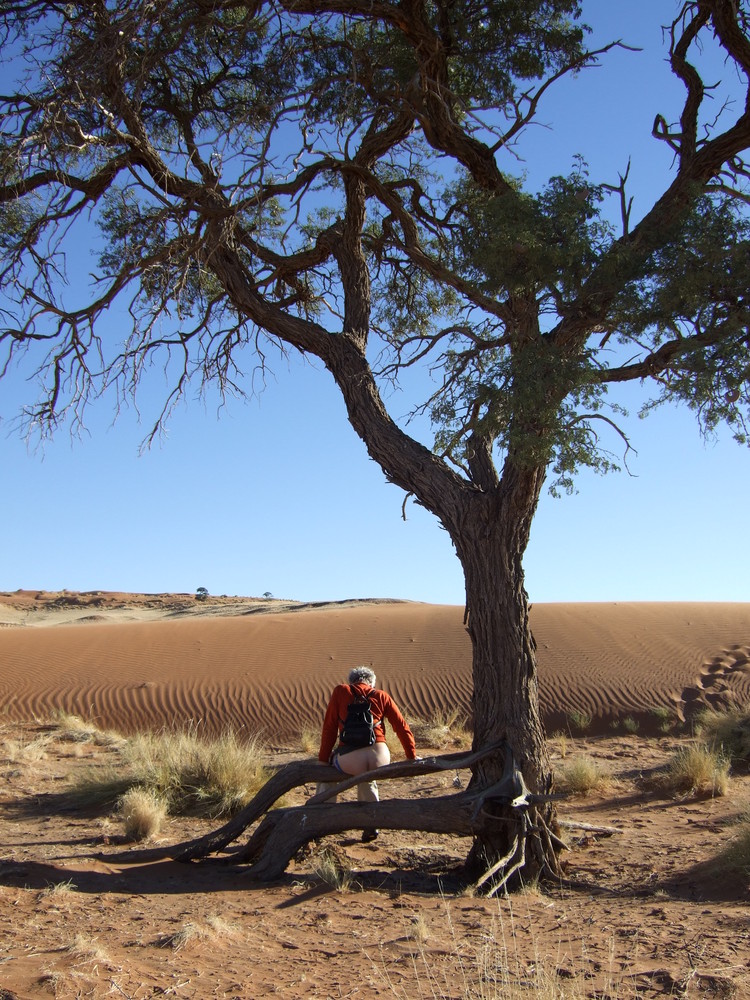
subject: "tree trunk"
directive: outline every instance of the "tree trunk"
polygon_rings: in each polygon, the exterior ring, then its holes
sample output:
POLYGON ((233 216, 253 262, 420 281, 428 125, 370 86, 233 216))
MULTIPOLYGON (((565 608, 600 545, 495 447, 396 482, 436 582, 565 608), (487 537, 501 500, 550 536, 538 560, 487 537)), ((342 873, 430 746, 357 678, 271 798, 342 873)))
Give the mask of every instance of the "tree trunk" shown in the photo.
MULTIPOLYGON (((466 622, 473 646, 473 716, 475 749, 504 739, 512 746, 528 789, 541 797, 552 793, 552 775, 539 711, 537 665, 522 564, 530 527, 544 479, 544 467, 518 468, 507 461, 498 489, 474 496, 453 538, 464 569, 466 585, 466 622)), ((524 858, 516 858, 519 879, 526 881, 541 874, 559 872, 556 848, 554 806, 544 801, 523 814, 509 807, 495 807, 475 839, 467 862, 470 874, 479 874, 513 853, 513 844, 527 842, 524 858), (528 824, 531 834, 527 839, 519 825, 528 824)), ((503 767, 502 753, 483 758, 473 769, 473 782, 483 788, 498 781, 503 767)))

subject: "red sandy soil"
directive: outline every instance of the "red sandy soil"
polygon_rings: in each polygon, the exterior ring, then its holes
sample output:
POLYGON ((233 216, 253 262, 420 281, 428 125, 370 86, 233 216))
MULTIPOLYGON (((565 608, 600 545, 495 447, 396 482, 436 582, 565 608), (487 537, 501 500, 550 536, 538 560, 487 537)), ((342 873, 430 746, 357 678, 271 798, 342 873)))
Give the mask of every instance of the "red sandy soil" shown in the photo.
MULTIPOLYGON (((568 843, 563 883, 492 901, 460 893, 459 864, 469 845, 458 838, 385 831, 371 846, 348 834, 329 837, 295 861, 284 878, 271 885, 255 885, 227 853, 204 864, 125 861, 118 818, 69 807, 68 780, 82 767, 105 765, 115 751, 102 745, 64 742, 45 720, 58 707, 124 732, 194 721, 212 732, 230 726, 264 731, 276 761, 305 756, 293 742, 304 722, 319 723, 328 690, 359 661, 370 665, 411 718, 469 704, 470 654, 460 608, 382 601, 305 606, 238 598, 195 599, 193 595, 53 594, 0 594, 0 772, 0 1000, 46 997, 311 998, 400 998, 404 1000, 556 998, 750 997, 750 874, 718 868, 714 860, 750 807, 750 776, 734 774, 726 797, 670 799, 656 793, 647 778, 690 740, 689 730, 651 736, 655 707, 668 706, 688 718, 696 705, 750 700, 750 604, 650 604, 539 605, 531 613, 538 646, 543 713, 548 732, 567 731, 550 742, 556 769, 582 754, 594 758, 612 779, 604 792, 559 803, 568 843), (348 891, 330 888, 314 871, 322 849, 333 851, 352 872, 348 891), (572 735, 571 719, 593 716, 586 735, 572 735), (641 724, 636 735, 622 730, 626 716, 641 724)), ((380 793, 418 798, 450 792, 451 775, 402 780, 380 793)), ((217 821, 169 818, 159 842, 173 844, 215 828, 217 821)), ((298 790, 298 803, 314 790, 298 790)))

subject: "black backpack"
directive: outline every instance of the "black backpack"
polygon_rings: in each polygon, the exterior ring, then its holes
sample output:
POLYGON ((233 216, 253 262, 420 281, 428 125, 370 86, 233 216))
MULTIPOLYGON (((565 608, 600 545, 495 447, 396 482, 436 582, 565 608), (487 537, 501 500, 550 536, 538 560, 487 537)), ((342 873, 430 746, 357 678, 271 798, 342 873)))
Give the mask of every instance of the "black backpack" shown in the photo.
POLYGON ((376 743, 375 728, 376 724, 373 715, 369 697, 355 692, 355 698, 349 705, 340 738, 340 742, 349 748, 354 749, 368 747, 376 743))

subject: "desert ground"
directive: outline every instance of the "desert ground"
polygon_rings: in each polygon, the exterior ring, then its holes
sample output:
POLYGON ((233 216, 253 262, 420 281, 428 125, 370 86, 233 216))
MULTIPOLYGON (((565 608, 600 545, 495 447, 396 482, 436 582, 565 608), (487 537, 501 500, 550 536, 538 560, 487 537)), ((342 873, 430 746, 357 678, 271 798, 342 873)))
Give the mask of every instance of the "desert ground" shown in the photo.
MULTIPOLYGON (((459 868, 468 846, 462 838, 384 831, 373 844, 362 844, 355 833, 332 836, 300 853, 280 880, 258 885, 232 857, 236 844, 204 862, 183 864, 146 853, 211 831, 218 820, 172 817, 141 850, 126 842, 116 813, 73 805, 68 790, 81 769, 105 767, 117 751, 104 740, 65 738, 53 719, 60 710, 122 734, 186 726, 212 737, 228 728, 261 737, 272 765, 310 756, 300 745, 300 731, 319 725, 329 691, 356 663, 368 663, 411 721, 469 710, 470 651, 461 608, 384 600, 308 605, 248 598, 21 591, 0 595, 0 1000, 58 997, 397 998, 504 998, 750 997, 750 871, 727 868, 717 860, 750 809, 750 775, 735 770, 724 795, 665 794, 654 781, 677 750, 696 742, 691 723, 700 707, 750 703, 750 604, 564 604, 534 606, 532 624, 538 648, 541 705, 556 772, 581 757, 594 762, 605 780, 594 790, 560 799, 566 870, 561 881, 490 900, 467 891, 459 868), (332 884, 319 863, 322 854, 337 860, 342 884, 332 884)), ((381 783, 381 795, 419 798, 450 793, 453 772, 381 783)), ((315 789, 302 787, 290 799, 301 804, 315 789)), ((421 755, 444 751, 421 744, 421 755)))

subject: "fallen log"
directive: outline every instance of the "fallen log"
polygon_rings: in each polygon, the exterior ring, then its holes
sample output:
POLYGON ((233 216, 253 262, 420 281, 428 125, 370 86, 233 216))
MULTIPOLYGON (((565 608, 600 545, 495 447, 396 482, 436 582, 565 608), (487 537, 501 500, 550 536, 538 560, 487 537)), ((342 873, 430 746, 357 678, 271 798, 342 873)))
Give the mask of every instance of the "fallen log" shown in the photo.
POLYGON ((472 818, 475 811, 476 798, 465 792, 459 795, 420 800, 416 808, 414 799, 390 799, 384 802, 351 802, 336 804, 327 803, 275 810, 267 814, 244 848, 232 857, 232 864, 253 862, 247 873, 248 878, 260 881, 272 881, 281 877, 297 851, 307 842, 354 828, 396 829, 471 836, 476 826, 472 818))
MULTIPOLYGON (((387 772, 389 777, 399 777, 406 773, 413 774, 421 767, 432 771, 444 769, 446 758, 388 766, 347 780, 334 789, 326 789, 302 806, 280 809, 267 814, 244 848, 231 858, 234 864, 252 863, 247 876, 258 881, 272 881, 280 877, 295 854, 306 842, 347 830, 368 828, 413 830, 470 837, 478 835, 486 825, 499 822, 492 806, 503 806, 524 810, 533 804, 548 800, 551 796, 532 795, 529 791, 506 743, 464 757, 477 759, 501 747, 505 749, 505 763, 502 778, 490 787, 469 789, 458 794, 419 800, 389 799, 378 802, 352 802, 332 804, 324 801, 343 789, 387 772)), ((456 758, 452 755, 450 767, 455 767, 456 758)))
MULTIPOLYGON (((284 794, 301 785, 327 783, 336 784, 335 788, 326 790, 314 797, 315 801, 321 802, 363 781, 381 781, 399 777, 429 774, 437 771, 469 768, 479 760, 502 747, 501 742, 478 751, 454 753, 430 757, 415 761, 399 761, 355 777, 346 776, 334 767, 309 759, 291 762, 272 776, 249 803, 223 826, 199 838, 181 843, 161 851, 159 856, 185 862, 206 857, 221 850, 236 839, 253 823, 266 813, 284 794)), ((138 856, 144 860, 143 852, 138 856)))

